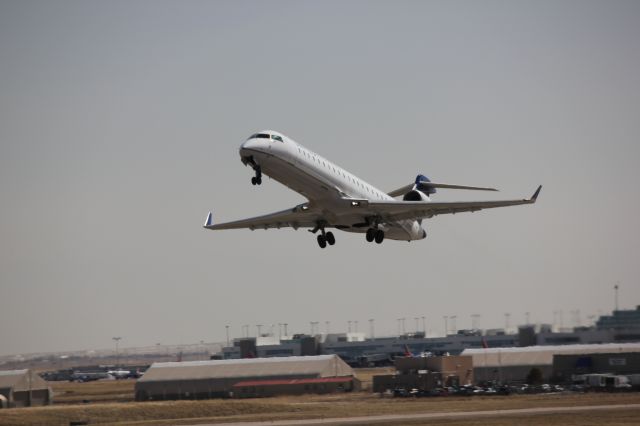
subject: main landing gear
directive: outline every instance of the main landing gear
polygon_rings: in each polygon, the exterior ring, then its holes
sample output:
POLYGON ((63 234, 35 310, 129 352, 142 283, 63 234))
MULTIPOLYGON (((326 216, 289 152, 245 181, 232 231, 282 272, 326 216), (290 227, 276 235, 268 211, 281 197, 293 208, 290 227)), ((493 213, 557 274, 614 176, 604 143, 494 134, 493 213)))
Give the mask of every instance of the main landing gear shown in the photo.
POLYGON ((335 238, 332 232, 328 231, 330 232, 323 233, 318 235, 317 237, 318 245, 322 248, 324 248, 328 245, 326 244, 333 245, 335 244, 335 238))
POLYGON ((261 185, 262 181, 262 175, 261 168, 258 166, 254 166, 255 174, 255 176, 251 178, 252 185, 261 185))
POLYGON ((317 237, 317 241, 320 248, 326 248, 327 244, 331 246, 335 244, 336 240, 332 232, 325 232, 325 228, 321 225, 317 225, 314 229, 308 231, 314 233, 319 230, 322 232, 317 237))
POLYGON ((374 241, 374 239, 377 244, 381 244, 383 242, 384 238, 384 233, 385 232, 380 229, 373 228, 369 228, 366 233, 366 238, 367 242, 372 242, 374 241))

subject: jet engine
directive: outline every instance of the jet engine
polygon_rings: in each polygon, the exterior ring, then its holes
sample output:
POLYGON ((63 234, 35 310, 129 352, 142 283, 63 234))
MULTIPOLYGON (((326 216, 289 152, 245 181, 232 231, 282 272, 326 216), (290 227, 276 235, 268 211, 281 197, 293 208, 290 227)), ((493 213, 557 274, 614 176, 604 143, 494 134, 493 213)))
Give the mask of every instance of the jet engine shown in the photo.
POLYGON ((422 175, 417 175, 416 179, 412 189, 403 196, 404 201, 429 201, 429 196, 436 193, 435 187, 431 186, 425 182, 431 182, 427 177, 422 175))

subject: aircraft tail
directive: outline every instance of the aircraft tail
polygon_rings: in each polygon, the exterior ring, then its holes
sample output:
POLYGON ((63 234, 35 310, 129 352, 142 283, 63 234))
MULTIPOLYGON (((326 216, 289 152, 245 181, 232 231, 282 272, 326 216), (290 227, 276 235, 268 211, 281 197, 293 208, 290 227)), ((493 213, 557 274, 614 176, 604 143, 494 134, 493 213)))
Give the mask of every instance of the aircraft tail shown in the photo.
POLYGON ((464 185, 460 185, 441 183, 431 182, 430 179, 422 175, 417 175, 415 182, 415 188, 425 193, 430 194, 436 192, 436 188, 449 189, 473 190, 492 191, 498 191, 497 189, 488 187, 481 187, 464 185), (433 192, 426 192, 431 191, 433 192))
POLYGON ((405 201, 421 201, 425 196, 429 197, 430 195, 435 194, 437 188, 448 189, 474 190, 493 191, 498 191, 497 189, 488 187, 482 187, 450 184, 433 182, 427 177, 421 174, 416 176, 414 183, 403 186, 388 193, 392 197, 402 196, 405 201))
POLYGON ((411 358, 415 356, 414 355, 410 350, 407 344, 405 344, 404 347, 404 356, 407 357, 411 358))

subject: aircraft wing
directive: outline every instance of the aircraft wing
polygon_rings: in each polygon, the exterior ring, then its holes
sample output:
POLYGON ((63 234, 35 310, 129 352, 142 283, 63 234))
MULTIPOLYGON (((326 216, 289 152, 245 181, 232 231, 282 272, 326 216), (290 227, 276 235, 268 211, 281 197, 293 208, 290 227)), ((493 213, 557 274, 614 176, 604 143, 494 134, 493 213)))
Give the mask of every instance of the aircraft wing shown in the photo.
POLYGON ((361 207, 370 214, 379 217, 384 220, 393 221, 398 220, 428 218, 442 214, 452 214, 466 212, 473 212, 485 209, 535 203, 542 187, 540 185, 531 198, 527 199, 492 201, 450 202, 395 201, 371 201, 361 207))
POLYGON ((260 229, 278 228, 291 227, 295 229, 302 227, 315 227, 318 222, 321 218, 317 212, 312 212, 305 203, 293 208, 265 215, 219 224, 213 224, 212 212, 210 212, 203 227, 210 230, 241 229, 246 228, 251 230, 260 229))

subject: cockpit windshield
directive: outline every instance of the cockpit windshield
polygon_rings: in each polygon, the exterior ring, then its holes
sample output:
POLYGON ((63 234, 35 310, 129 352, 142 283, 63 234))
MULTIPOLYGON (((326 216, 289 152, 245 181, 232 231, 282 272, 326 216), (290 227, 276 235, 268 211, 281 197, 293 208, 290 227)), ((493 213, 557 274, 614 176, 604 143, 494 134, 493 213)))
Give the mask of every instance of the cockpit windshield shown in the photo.
POLYGON ((272 135, 264 133, 255 133, 257 134, 253 134, 249 139, 259 138, 266 139, 272 139, 280 142, 284 142, 282 137, 277 135, 272 135))
POLYGON ((249 139, 260 138, 270 139, 272 137, 268 134, 263 134, 260 133, 252 135, 249 139))

